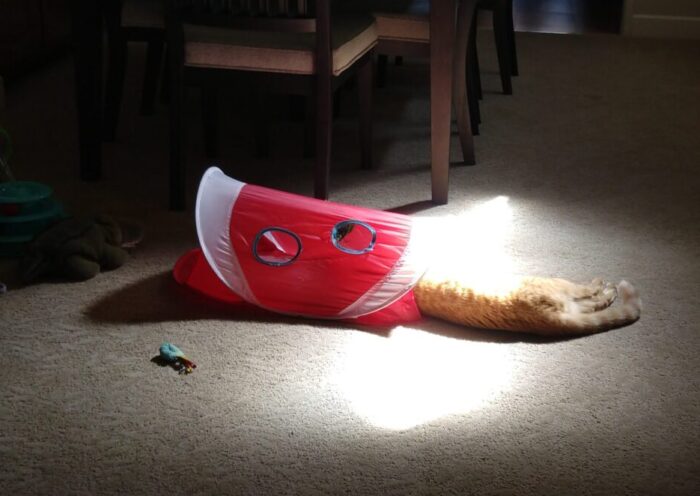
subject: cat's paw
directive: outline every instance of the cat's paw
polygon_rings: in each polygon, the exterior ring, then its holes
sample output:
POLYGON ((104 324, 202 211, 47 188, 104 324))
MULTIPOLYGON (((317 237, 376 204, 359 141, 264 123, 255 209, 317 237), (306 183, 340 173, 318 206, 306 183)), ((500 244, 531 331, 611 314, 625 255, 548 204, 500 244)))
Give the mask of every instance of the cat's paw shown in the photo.
POLYGON ((625 280, 621 280, 617 287, 617 290, 621 297, 623 305, 631 305, 637 307, 641 311, 642 307, 642 303, 641 299, 637 290, 632 284, 625 280))
POLYGON ((579 292, 579 296, 575 298, 575 302, 580 311, 586 313, 594 312, 602 310, 612 305, 618 295, 617 287, 614 284, 608 283, 599 278, 595 278, 589 285, 583 286, 581 291, 579 292))
POLYGON ((603 296, 603 298, 609 301, 609 304, 612 304, 618 295, 618 290, 616 286, 611 282, 606 283, 601 292, 603 296))

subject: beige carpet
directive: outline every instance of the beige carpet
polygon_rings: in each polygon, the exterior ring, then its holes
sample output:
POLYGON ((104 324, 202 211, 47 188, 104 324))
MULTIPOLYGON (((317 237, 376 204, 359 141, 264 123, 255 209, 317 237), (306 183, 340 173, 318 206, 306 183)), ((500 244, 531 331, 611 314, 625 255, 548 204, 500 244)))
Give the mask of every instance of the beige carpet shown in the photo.
MULTIPOLYGON (((700 491, 700 311, 697 304, 700 287, 700 48, 697 42, 634 41, 612 36, 521 35, 518 40, 522 75, 514 80, 514 96, 501 96, 489 38, 481 40, 484 77, 483 125, 476 141, 478 166, 452 168, 448 206, 425 206, 430 194, 427 71, 418 60, 391 69, 388 87, 376 93, 376 171, 358 171, 352 90, 344 92, 344 113, 337 123, 331 199, 375 208, 407 207, 429 217, 460 216, 467 227, 460 234, 465 251, 478 266, 586 281, 595 276, 633 281, 646 304, 641 321, 630 327, 580 339, 552 341, 465 329, 429 319, 385 333, 218 307, 190 297, 172 284, 169 271, 179 254, 196 245, 192 214, 166 211, 167 112, 162 106, 152 118, 137 115, 143 51, 133 46, 118 142, 105 145, 104 179, 94 184, 78 182, 71 62, 66 59, 8 88, 8 114, 16 148, 14 171, 19 178, 46 181, 71 212, 103 211, 142 220, 147 237, 124 267, 80 284, 46 282, 0 295, 0 494, 188 494, 308 494, 693 495, 700 491), (200 365, 193 375, 181 376, 150 361, 164 339, 176 343, 200 365)), ((247 99, 229 95, 222 104, 222 158, 215 163, 242 180, 309 194, 312 162, 300 158, 301 124, 282 119, 271 122, 272 158, 255 160, 247 99)), ((191 92, 190 194, 208 162, 202 157, 197 92, 191 92)), ((452 157, 459 160, 458 139, 453 140, 452 157)))

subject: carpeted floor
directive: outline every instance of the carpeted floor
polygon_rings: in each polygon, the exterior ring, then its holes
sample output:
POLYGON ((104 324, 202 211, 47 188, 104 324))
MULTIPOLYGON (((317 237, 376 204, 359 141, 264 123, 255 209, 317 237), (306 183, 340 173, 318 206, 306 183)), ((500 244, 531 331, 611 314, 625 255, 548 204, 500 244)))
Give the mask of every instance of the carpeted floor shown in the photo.
MULTIPOLYGON (((104 180, 94 183, 78 182, 71 61, 63 60, 8 89, 8 116, 15 143, 14 175, 50 183, 70 213, 105 211, 144 222, 145 238, 124 267, 80 284, 50 281, 0 294, 0 485, 2 494, 310 494, 694 495, 700 491, 700 310, 697 303, 700 287, 700 48, 699 43, 631 40, 613 36, 522 35, 518 39, 522 75, 514 80, 514 96, 501 96, 490 40, 481 41, 484 92, 481 135, 476 138, 478 166, 460 167, 458 140, 453 140, 449 205, 430 207, 427 69, 417 60, 391 69, 388 87, 376 92, 376 171, 358 170, 353 91, 343 93, 344 112, 336 124, 332 200, 385 209, 403 207, 425 216, 463 218, 465 228, 459 237, 469 261, 483 267, 586 281, 598 275, 611 280, 628 279, 639 288, 645 305, 642 319, 631 327, 579 339, 544 341, 528 337, 465 329, 428 319, 384 333, 254 312, 239 313, 191 298, 172 283, 169 272, 177 257, 196 243, 192 214, 166 211, 167 112, 164 106, 151 118, 137 115, 143 51, 133 46, 118 142, 105 145, 104 180), (200 365, 194 374, 184 377, 151 361, 165 339, 179 345, 200 365)), ((272 157, 255 160, 247 99, 228 94, 221 106, 222 158, 214 162, 241 180, 308 194, 311 190, 312 163, 300 158, 301 123, 280 119, 271 120, 272 157)), ((190 200, 208 160, 202 156, 197 91, 191 92, 190 200)), ((5 261, 5 281, 11 283, 11 266, 5 261)))

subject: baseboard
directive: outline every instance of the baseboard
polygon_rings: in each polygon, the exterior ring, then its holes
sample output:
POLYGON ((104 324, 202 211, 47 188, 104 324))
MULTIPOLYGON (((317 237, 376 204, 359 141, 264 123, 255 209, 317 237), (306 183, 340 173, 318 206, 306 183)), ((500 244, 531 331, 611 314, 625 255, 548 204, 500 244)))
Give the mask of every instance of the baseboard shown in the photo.
POLYGON ((623 30, 624 36, 641 37, 685 39, 700 39, 700 17, 662 15, 634 14, 625 19, 623 30))

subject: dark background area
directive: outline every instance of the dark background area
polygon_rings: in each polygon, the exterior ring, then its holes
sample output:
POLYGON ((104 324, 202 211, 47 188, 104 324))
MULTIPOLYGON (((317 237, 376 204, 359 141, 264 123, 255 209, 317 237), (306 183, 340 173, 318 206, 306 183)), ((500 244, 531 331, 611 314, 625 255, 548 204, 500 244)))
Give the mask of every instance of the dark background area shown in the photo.
POLYGON ((0 0, 0 73, 6 81, 11 81, 46 62, 57 55, 65 52, 69 45, 70 35, 69 0, 0 0))
MULTIPOLYGON (((66 53, 70 43, 70 29, 69 0, 0 0, 0 75, 9 83, 57 56, 66 53)), ((565 33, 620 33, 621 27, 623 0, 513 0, 515 29, 519 31, 565 33)), ((482 24, 489 25, 488 16, 483 16, 482 24)))
POLYGON ((623 13, 624 0, 513 0, 513 8, 515 29, 519 31, 565 33, 620 33, 623 13))

